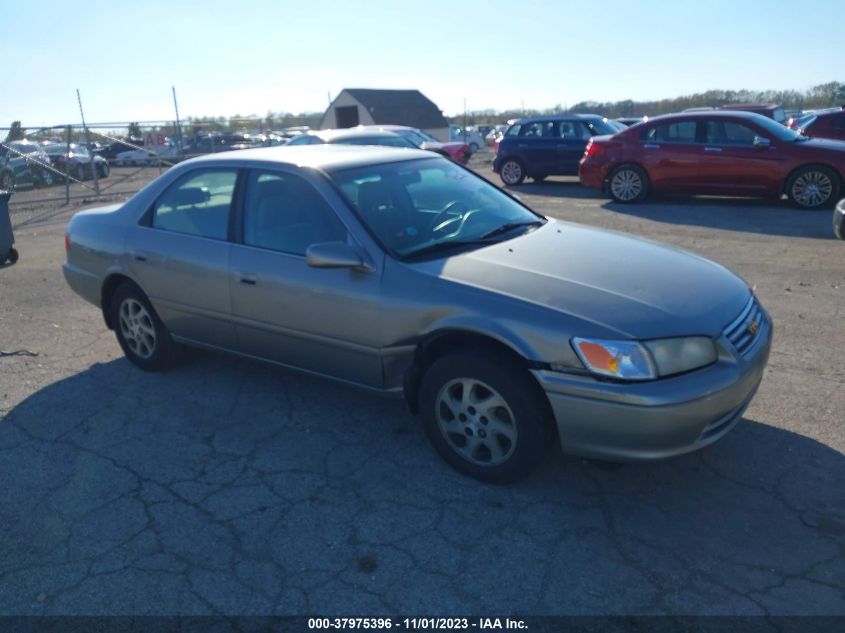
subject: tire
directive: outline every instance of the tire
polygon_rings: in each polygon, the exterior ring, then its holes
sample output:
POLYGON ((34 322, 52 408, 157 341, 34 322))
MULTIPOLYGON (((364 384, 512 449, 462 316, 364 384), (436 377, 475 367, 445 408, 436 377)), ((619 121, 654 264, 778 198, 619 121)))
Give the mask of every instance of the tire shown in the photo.
POLYGON ((509 158, 502 163, 499 171, 500 177, 504 184, 508 186, 516 186, 522 184, 526 176, 524 167, 520 161, 516 159, 509 158))
POLYGON ((535 176, 532 176, 533 181, 536 183, 541 183, 545 180, 547 176, 545 175, 539 175, 535 176))
POLYGON ((86 175, 85 170, 82 164, 77 164, 74 170, 74 176, 77 180, 81 181, 85 181, 86 175))
POLYGON ((55 183, 55 178, 53 172, 46 169, 42 169, 40 176, 40 181, 42 185, 46 187, 52 187, 55 183))
POLYGON ((141 369, 147 371, 158 371, 166 369, 174 364, 178 357, 179 346, 173 342, 168 331, 144 294, 137 286, 131 283, 123 283, 115 291, 112 297, 110 307, 110 315, 117 339, 128 360, 141 369))
POLYGON ((632 164, 625 164, 618 167, 612 172, 608 180, 608 189, 611 196, 615 201, 626 204, 631 203, 636 203, 644 200, 648 193, 649 184, 646 172, 639 166, 632 164))
POLYGON ((14 189, 15 183, 15 177, 13 171, 4 171, 0 176, 0 190, 10 191, 14 189))
POLYGON ((792 203, 797 207, 808 210, 825 208, 833 205, 838 198, 840 183, 838 175, 829 168, 822 166, 808 166, 797 169, 788 179, 785 187, 787 195, 792 203))
POLYGON ((553 427, 551 413, 543 393, 527 371, 516 367, 508 358, 486 352, 453 352, 435 361, 424 374, 420 387, 419 398, 421 417, 427 436, 441 457, 459 472, 482 481, 498 484, 512 483, 526 476, 542 459, 553 427))
POLYGON ((18 262, 19 257, 19 253, 15 248, 11 248, 7 253, 6 258, 7 262, 12 265, 18 262))
POLYGON ((479 148, 478 144, 473 142, 474 143, 470 143, 469 148, 470 146, 470 150, 473 154, 476 153, 479 149, 479 148))
POLYGON ((99 177, 103 178, 107 178, 110 173, 110 168, 108 163, 101 163, 101 167, 98 168, 98 173, 99 177))

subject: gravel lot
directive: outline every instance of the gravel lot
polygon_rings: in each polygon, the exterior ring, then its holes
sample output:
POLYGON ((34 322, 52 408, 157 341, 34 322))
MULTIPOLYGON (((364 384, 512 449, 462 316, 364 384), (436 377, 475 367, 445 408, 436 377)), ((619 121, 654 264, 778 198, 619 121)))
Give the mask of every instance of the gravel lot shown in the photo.
MULTIPOLYGON (((20 193, 14 200, 19 264, 0 270, 0 351, 38 354, 0 356, 0 613, 5 614, 537 614, 638 614, 845 615, 845 244, 832 239, 830 212, 804 212, 759 201, 695 198, 658 199, 636 206, 615 205, 566 178, 520 187, 516 193, 546 215, 639 235, 689 249, 728 266, 752 284, 775 320, 775 342, 763 385, 739 426, 715 446, 693 455, 647 465, 609 465, 556 454, 528 479, 510 487, 492 487, 459 476, 438 459, 402 403, 259 364, 201 351, 170 373, 150 375, 130 367, 97 310, 70 292, 61 275, 63 231, 72 209, 23 204, 40 192, 20 193)), ((472 164, 490 179, 489 153, 483 152, 472 164)))

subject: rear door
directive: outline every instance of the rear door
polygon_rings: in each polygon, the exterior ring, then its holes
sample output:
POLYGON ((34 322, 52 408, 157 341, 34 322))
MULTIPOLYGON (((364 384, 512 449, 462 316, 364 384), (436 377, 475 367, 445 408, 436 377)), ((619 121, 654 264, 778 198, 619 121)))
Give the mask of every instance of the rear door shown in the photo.
POLYGON ((693 120, 680 120, 649 126, 642 130, 641 141, 640 161, 648 172, 653 189, 662 191, 695 192, 699 186, 699 174, 698 167, 703 148, 699 141, 697 121, 693 120))
POLYGON ((170 331, 176 336, 205 344, 231 349, 234 345, 234 330, 231 322, 228 268, 231 245, 229 239, 231 214, 238 173, 235 169, 202 168, 187 172, 160 195, 140 223, 127 232, 126 250, 131 272, 170 331))
POLYGON ((524 160, 527 173, 532 176, 557 173, 558 159, 557 155, 559 138, 556 131, 556 124, 552 121, 532 121, 522 124, 516 141, 517 155, 524 160))

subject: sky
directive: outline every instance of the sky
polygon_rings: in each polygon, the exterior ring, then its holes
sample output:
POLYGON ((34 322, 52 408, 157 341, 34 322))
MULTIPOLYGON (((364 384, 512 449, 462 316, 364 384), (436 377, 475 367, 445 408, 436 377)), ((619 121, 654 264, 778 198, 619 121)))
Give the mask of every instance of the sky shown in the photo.
POLYGON ((166 120, 174 119, 171 85, 176 88, 181 116, 264 116, 269 112, 322 111, 343 88, 419 89, 448 115, 480 109, 547 108, 587 100, 606 101, 668 98, 713 89, 804 89, 831 81, 845 81, 845 57, 841 50, 841 26, 845 21, 845 1, 815 0, 807 10, 793 0, 605 0, 601 2, 466 0, 333 0, 248 0, 219 2, 215 0, 87 0, 83 2, 0 0, 0 54, 5 70, 0 85, 0 128, 20 119, 26 127, 79 123, 78 88, 88 123, 166 120))

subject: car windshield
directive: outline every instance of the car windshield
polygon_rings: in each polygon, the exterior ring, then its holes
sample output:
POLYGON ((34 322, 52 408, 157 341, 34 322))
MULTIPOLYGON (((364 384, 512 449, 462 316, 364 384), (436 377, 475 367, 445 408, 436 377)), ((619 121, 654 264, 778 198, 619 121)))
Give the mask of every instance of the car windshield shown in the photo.
POLYGON ((754 123, 763 128, 770 134, 778 140, 787 142, 796 141, 801 141, 806 140, 806 137, 766 116, 754 114, 754 123))
POLYGON ((621 130, 618 129, 606 119, 598 118, 592 118, 583 120, 584 123, 590 131, 592 135, 611 135, 621 130))
POLYGON ((416 148, 417 146, 409 140, 399 136, 358 136, 334 139, 331 142, 335 144, 361 145, 376 145, 393 147, 416 148))
POLYGON ((513 238, 545 222, 543 217, 535 214, 499 189, 467 170, 442 157, 366 166, 330 172, 329 176, 341 190, 362 221, 388 252, 401 259, 422 257, 428 254, 442 256, 513 238))
POLYGON ((421 133, 414 130, 402 130, 397 133, 414 144, 415 146, 420 147, 426 142, 436 140, 431 137, 427 138, 421 133))
POLYGON ((41 147, 33 143, 10 143, 9 146, 16 153, 27 155, 37 153, 41 151, 41 147))

